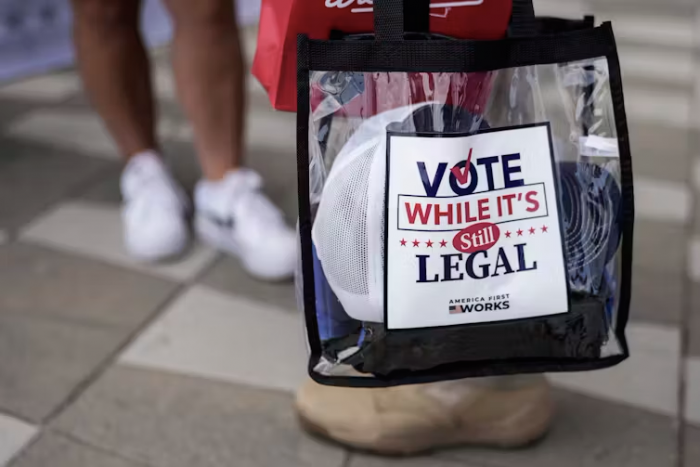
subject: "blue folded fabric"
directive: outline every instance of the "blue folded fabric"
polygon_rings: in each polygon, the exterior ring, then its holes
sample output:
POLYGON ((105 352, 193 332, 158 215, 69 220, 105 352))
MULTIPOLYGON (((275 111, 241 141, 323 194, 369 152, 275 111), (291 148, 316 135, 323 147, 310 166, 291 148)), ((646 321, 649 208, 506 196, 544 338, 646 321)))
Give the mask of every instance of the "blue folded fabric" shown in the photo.
POLYGON ((318 326, 321 340, 325 341, 331 339, 345 337, 356 330, 361 324, 348 316, 327 281, 316 252, 315 246, 312 245, 314 264, 314 273, 316 304, 316 313, 318 326))

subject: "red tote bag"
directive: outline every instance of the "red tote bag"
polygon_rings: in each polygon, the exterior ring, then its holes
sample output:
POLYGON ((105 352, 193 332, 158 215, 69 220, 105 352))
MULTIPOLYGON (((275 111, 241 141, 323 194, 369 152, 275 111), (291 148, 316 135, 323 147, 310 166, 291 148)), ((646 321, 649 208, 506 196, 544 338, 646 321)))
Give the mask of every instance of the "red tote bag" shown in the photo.
MULTIPOLYGON (((373 28, 372 0, 263 0, 262 5, 257 47, 252 72, 266 90, 274 109, 296 112, 296 36, 303 33, 314 39, 328 39, 332 30, 338 30, 350 34, 371 32, 373 28)), ((499 39, 505 35, 511 15, 512 0, 468 0, 456 1, 432 0, 431 5, 430 31, 462 39, 478 39, 482 40, 499 39)))

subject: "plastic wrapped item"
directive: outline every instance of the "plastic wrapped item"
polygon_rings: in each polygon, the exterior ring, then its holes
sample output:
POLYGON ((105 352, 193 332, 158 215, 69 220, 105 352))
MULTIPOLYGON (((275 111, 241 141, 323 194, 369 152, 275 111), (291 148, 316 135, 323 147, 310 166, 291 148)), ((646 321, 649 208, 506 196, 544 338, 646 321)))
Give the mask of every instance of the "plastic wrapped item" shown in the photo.
MULTIPOLYGON (((297 290, 306 315, 311 351, 309 374, 321 383, 366 386, 382 386, 486 375, 595 369, 614 365, 629 356, 624 333, 629 307, 633 205, 630 155, 618 63, 610 24, 594 28, 590 19, 579 22, 551 19, 527 22, 519 18, 517 31, 530 31, 527 38, 488 42, 472 42, 402 36, 387 44, 381 40, 301 41, 299 82, 300 262, 297 290), (394 58, 382 60, 390 50, 394 58)), ((375 15, 388 11, 377 0, 375 15)))

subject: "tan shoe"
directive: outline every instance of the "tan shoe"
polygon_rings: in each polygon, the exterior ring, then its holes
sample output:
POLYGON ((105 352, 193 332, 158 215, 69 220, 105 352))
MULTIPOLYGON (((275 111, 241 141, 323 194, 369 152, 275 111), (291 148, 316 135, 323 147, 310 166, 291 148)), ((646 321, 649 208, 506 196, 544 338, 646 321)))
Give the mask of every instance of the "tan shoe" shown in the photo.
POLYGON ((544 377, 537 375, 463 380, 459 381, 376 389, 329 387, 309 381, 297 392, 296 407, 302 425, 309 431, 354 448, 390 455, 414 454, 435 448, 466 444, 501 447, 520 447, 536 441, 546 433, 553 415, 553 406, 549 385, 544 377))

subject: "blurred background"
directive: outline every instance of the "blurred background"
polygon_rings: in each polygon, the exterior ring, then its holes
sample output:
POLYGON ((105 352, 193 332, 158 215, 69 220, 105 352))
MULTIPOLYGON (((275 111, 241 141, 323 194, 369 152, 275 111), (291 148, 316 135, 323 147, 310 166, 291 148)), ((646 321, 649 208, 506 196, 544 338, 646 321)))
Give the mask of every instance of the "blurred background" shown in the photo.
MULTIPOLYGON (((121 166, 116 149, 87 102, 74 69, 70 37, 71 16, 65 0, 0 0, 0 466, 109 467, 303 466, 570 467, 691 467, 700 465, 700 205, 696 201, 700 187, 700 6, 696 0, 534 0, 538 14, 576 18, 588 14, 613 22, 621 56, 635 170, 637 217, 632 315, 629 331, 633 357, 617 368, 592 373, 552 375, 560 414, 550 435, 531 449, 503 452, 463 448, 415 460, 380 459, 353 453, 308 437, 298 429, 291 407, 292 392, 304 380, 306 353, 301 318, 296 308, 292 285, 267 285, 250 280, 235 261, 199 245, 184 261, 160 267, 137 265, 122 252, 118 184, 121 166)), ((260 85, 248 79, 247 161, 267 179, 267 191, 292 222, 296 215, 295 150, 295 115, 272 111, 260 85)), ((192 132, 176 102, 168 60, 169 20, 158 2, 146 1, 143 27, 153 52, 163 148, 179 179, 189 187, 200 177, 192 147, 192 132)), ((254 54, 259 6, 255 0, 238 1, 249 64, 254 54)))

